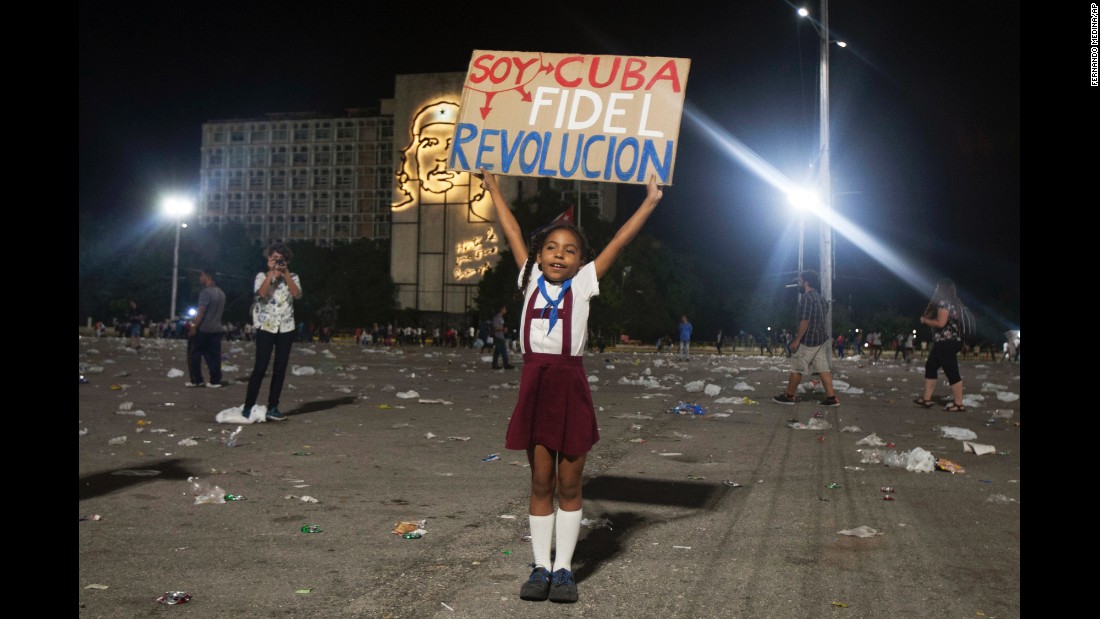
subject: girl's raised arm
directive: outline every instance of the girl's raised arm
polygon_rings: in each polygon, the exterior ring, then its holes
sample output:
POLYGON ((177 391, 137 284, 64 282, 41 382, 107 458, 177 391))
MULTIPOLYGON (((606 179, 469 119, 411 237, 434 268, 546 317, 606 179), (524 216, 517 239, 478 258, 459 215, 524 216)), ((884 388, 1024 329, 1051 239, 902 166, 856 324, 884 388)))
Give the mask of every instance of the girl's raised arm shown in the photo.
POLYGON ((502 196, 496 176, 482 169, 480 172, 488 189, 501 227, 514 256, 518 268, 523 269, 528 258, 528 250, 521 230, 509 206, 502 196))
POLYGON ((602 279, 603 275, 607 272, 626 246, 634 239, 663 196, 663 192, 657 183, 657 174, 652 174, 647 184, 647 196, 634 214, 621 227, 610 242, 598 256, 595 260, 595 266, 597 279, 602 279))

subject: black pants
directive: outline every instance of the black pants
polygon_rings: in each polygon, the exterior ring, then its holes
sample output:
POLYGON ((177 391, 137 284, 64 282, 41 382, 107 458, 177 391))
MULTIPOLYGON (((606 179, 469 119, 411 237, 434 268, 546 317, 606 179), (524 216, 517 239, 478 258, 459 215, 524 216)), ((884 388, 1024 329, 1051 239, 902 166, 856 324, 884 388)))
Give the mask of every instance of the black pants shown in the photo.
POLYGON ((190 379, 192 384, 199 384, 203 383, 201 363, 205 360, 210 373, 210 383, 215 384, 220 384, 222 379, 221 364, 221 352, 222 332, 206 333, 200 331, 189 339, 188 356, 190 379))
POLYGON ((925 378, 931 380, 938 379, 938 369, 942 368, 944 373, 947 378, 949 385, 953 385, 962 380, 956 355, 962 350, 962 342, 955 340, 944 340, 933 343, 926 362, 925 378))
POLYGON ((254 368, 250 377, 246 394, 244 413, 247 414, 256 403, 261 385, 273 352, 275 357, 268 397, 268 409, 278 406, 289 360, 291 348, 295 338, 295 332, 273 333, 261 330, 255 330, 256 356, 254 368))

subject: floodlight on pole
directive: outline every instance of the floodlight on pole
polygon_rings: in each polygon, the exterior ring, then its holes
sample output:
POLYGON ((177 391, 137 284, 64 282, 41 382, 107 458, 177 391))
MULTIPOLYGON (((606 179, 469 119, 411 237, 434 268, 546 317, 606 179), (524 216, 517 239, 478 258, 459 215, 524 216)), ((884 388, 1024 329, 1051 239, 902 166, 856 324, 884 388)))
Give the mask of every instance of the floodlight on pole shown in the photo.
POLYGON ((179 252, 181 235, 181 229, 187 225, 181 220, 194 211, 194 203, 191 199, 184 197, 170 196, 162 199, 162 209, 165 214, 173 218, 175 222, 175 240, 171 289, 171 305, 169 319, 174 321, 176 317, 178 282, 179 252))

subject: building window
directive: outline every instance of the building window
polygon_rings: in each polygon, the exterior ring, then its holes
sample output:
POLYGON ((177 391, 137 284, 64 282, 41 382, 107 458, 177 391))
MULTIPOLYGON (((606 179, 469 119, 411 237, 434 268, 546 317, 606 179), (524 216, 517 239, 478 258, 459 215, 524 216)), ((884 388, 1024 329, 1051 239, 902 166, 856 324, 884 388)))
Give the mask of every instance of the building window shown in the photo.
POLYGON ((220 148, 213 148, 208 153, 208 167, 220 167, 224 165, 224 151, 220 148))
POLYGON ((226 130, 224 126, 217 126, 212 129, 211 135, 211 141, 214 143, 226 143, 226 130))
POLYGON ((330 147, 326 145, 316 147, 314 154, 314 165, 319 166, 326 166, 331 165, 331 156, 330 147))
POLYGON ((246 167, 246 147, 242 146, 237 146, 231 148, 229 168, 241 168, 246 167))
POLYGON ((285 166, 287 162, 287 150, 285 146, 271 147, 271 166, 285 166))
POLYGON ((355 149, 353 145, 338 145, 336 150, 335 165, 342 166, 355 165, 355 149))
POLYGON ((230 143, 244 143, 245 139, 245 133, 243 128, 235 127, 230 132, 230 143))
POLYGON ((314 169, 313 174, 313 188, 328 188, 330 185, 330 177, 328 169, 314 169))
POLYGON ((250 150, 249 165, 251 167, 266 167, 267 163, 267 147, 255 147, 250 150))
POLYGON ((253 143, 266 142, 268 139, 268 132, 266 124, 256 124, 251 126, 250 137, 250 142, 253 143))
POLYGON ((293 170, 291 176, 291 189, 308 189, 308 170, 303 169, 301 170, 293 170))
POLYGON ((234 170, 229 173, 228 188, 230 190, 240 190, 244 189, 244 176, 242 170, 234 170))
POLYGON ((286 170, 273 170, 271 176, 271 184, 270 188, 273 190, 282 190, 286 188, 286 170))
POLYGON ((292 148, 292 159, 291 164, 294 166, 304 166, 308 165, 309 157, 309 151, 308 147, 302 146, 296 146, 292 148))
POLYGON ((275 125, 272 131, 272 142, 286 142, 288 139, 288 131, 286 123, 281 123, 276 125, 275 125))
POLYGON ((315 140, 331 140, 332 134, 331 123, 328 121, 323 121, 318 123, 314 130, 314 136, 315 140))
POLYGON ((304 142, 309 140, 309 128, 308 123, 294 123, 293 136, 293 142, 304 142))

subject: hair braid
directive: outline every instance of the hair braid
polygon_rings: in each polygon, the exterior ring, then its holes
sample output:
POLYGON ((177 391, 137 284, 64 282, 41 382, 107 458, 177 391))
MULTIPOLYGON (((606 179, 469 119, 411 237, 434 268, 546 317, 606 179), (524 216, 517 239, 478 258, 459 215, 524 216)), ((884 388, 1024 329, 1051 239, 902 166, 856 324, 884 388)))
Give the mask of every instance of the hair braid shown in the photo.
POLYGON ((539 246, 532 243, 529 249, 528 256, 524 268, 523 276, 519 288, 521 291, 525 290, 529 282, 531 272, 536 260, 537 251, 539 246))

